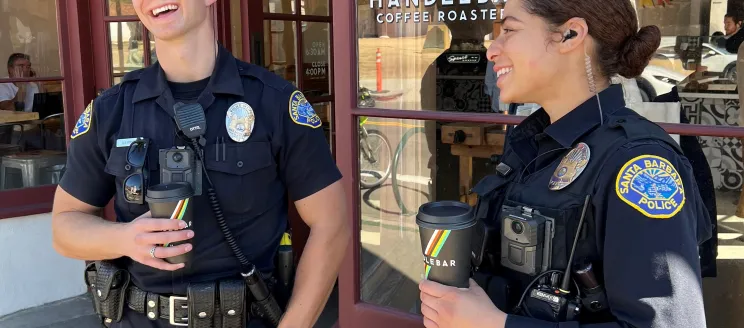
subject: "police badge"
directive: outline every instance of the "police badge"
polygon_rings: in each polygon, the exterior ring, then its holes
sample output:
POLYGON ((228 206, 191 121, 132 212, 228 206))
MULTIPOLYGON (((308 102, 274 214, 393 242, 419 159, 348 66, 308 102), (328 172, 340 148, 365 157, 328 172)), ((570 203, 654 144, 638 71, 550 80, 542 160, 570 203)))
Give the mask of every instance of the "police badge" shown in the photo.
POLYGON ((237 102, 230 106, 226 114, 226 126, 228 134, 233 141, 240 142, 244 142, 249 138, 253 131, 255 120, 255 116, 251 106, 244 102, 237 102))
POLYGON ((590 158, 590 148, 584 143, 579 143, 576 147, 571 150, 561 161, 550 180, 549 185, 549 190, 561 190, 573 182, 583 171, 586 167, 590 158))

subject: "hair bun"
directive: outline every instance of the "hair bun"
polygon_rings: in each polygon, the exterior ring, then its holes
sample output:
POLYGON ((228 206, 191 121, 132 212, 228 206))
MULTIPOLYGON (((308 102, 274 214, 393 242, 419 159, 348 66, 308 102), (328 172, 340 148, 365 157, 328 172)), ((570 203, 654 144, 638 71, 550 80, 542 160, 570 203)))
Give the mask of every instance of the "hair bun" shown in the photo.
POLYGON ((660 44, 661 33, 657 26, 652 25, 642 27, 638 32, 627 40, 621 50, 618 62, 618 73, 627 78, 634 78, 641 74, 649 62, 652 56, 657 50, 660 44))

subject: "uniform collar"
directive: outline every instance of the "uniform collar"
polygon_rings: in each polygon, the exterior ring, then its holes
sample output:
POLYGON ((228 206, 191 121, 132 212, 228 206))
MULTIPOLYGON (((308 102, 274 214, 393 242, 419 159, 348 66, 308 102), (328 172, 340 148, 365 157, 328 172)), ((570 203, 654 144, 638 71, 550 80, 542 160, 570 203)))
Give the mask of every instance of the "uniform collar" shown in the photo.
MULTIPOLYGON (((600 124, 599 108, 596 96, 593 96, 573 110, 565 115, 557 121, 545 127, 544 132, 558 142, 563 147, 572 147, 577 140, 595 127, 600 124)), ((603 120, 608 116, 612 114, 619 109, 625 107, 622 85, 612 83, 609 87, 599 93, 599 98, 602 106, 603 120)))
MULTIPOLYGON (((212 93, 230 94, 240 96, 244 96, 244 92, 236 60, 232 54, 220 44, 218 47, 218 55, 214 73, 212 74, 205 90, 210 104, 213 99, 212 93)), ((164 71, 158 62, 144 69, 137 84, 133 97, 133 103, 157 97, 162 96, 168 88, 167 80, 164 71)))

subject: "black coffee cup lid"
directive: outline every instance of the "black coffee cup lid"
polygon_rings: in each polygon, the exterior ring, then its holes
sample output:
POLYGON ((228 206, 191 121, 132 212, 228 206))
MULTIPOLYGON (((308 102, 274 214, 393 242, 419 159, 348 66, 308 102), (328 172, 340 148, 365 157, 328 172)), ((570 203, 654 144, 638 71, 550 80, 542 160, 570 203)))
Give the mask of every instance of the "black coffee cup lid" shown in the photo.
POLYGON ((445 229, 452 230, 468 228, 475 224, 475 220, 474 209, 469 205, 465 203, 456 201, 439 201, 426 203, 420 206, 417 216, 417 224, 424 227, 435 229, 445 229))
POLYGON ((170 182, 172 183, 160 184, 148 188, 146 192, 146 202, 167 202, 176 201, 187 198, 192 197, 194 193, 189 183, 183 182, 170 182))

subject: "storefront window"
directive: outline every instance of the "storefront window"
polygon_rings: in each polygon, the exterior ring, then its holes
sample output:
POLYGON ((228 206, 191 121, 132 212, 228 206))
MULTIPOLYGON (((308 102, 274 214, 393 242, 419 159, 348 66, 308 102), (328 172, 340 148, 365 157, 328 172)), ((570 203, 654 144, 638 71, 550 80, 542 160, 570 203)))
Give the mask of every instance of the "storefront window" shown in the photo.
POLYGON ((330 23, 318 22, 302 22, 303 26, 303 34, 302 38, 303 48, 303 91, 307 97, 317 97, 330 95, 331 88, 330 84, 331 80, 330 77, 332 73, 330 68, 330 23))
POLYGON ((472 203, 476 200, 468 191, 473 184, 494 169, 489 156, 502 153, 505 131, 503 126, 496 125, 464 123, 443 123, 432 121, 369 118, 360 121, 359 167, 360 171, 361 205, 361 299, 365 302, 395 308, 404 312, 419 313, 418 283, 423 277, 423 270, 420 236, 414 219, 420 205, 434 200, 458 200, 472 203), (467 142, 456 144, 455 137, 456 131, 464 129, 467 142))
POLYGON ((243 58, 242 48, 243 44, 242 37, 242 31, 241 8, 240 10, 242 0, 230 0, 230 25, 231 23, 230 32, 231 38, 230 42, 232 47, 232 53, 236 58, 241 59, 243 58))
POLYGON ((288 21, 266 20, 264 22, 265 58, 264 62, 267 69, 274 73, 295 84, 297 84, 296 60, 295 49, 297 42, 295 23, 294 21, 288 21))
POLYGON ((263 8, 265 13, 291 14, 295 14, 295 4, 296 0, 263 0, 263 4, 264 4, 263 8))
POLYGON ((301 0, 302 4, 302 15, 323 16, 329 16, 329 0, 301 0))
POLYGON ((0 11, 0 62, 7 63, 6 68, 0 76, 0 190, 7 190, 53 184, 58 183, 64 171, 66 161, 65 146, 65 138, 69 131, 65 132, 62 87, 62 74, 60 66, 56 1, 40 1, 4 1, 0 11))
MULTIPOLYGON (((494 72, 485 54, 492 40, 499 36, 502 1, 467 1, 416 1, 364 0, 357 3, 358 88, 362 91, 369 90, 377 108, 413 110, 496 113, 527 115, 540 106, 535 104, 510 104, 501 102, 494 72)), ((625 79, 615 75, 611 81, 624 85, 627 106, 656 122, 738 126, 744 123, 744 112, 739 112, 739 101, 744 98, 744 88, 740 88, 736 62, 740 56, 744 61, 744 48, 739 52, 739 46, 744 38, 744 30, 739 29, 744 21, 744 7, 736 2, 706 0, 700 1, 661 1, 633 0, 641 25, 656 25, 662 30, 662 36, 659 48, 642 74, 634 79, 625 79)))
POLYGON ((142 30, 144 27, 141 22, 113 22, 109 24, 112 66, 114 76, 122 76, 128 72, 145 67, 144 62, 144 45, 142 39, 143 35, 142 30))
MULTIPOLYGON (((360 235, 361 250, 360 277, 361 301, 420 315, 418 283, 424 276, 419 232, 415 220, 419 206, 429 201, 456 200, 475 205, 476 197, 468 192, 471 186, 487 175, 496 172, 490 156, 502 154, 505 133, 503 126, 471 123, 448 123, 415 120, 368 118, 360 127, 360 235), (454 138, 462 130, 463 139, 454 138)), ((742 164, 735 154, 740 147, 739 142, 733 138, 679 136, 679 142, 686 156, 690 159, 705 206, 717 222, 717 259, 709 262, 704 260, 703 271, 706 276, 717 274, 702 281, 709 327, 728 327, 744 319, 740 309, 744 304, 744 279, 742 275, 744 268, 744 196, 741 192, 742 182, 742 164)), ((704 254, 715 254, 715 243, 709 242, 702 246, 704 254)))
POLYGON ((132 0, 105 0, 107 4, 108 12, 108 16, 125 16, 136 15, 132 2, 132 0))

